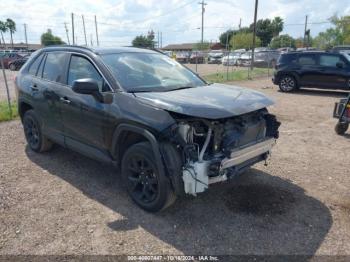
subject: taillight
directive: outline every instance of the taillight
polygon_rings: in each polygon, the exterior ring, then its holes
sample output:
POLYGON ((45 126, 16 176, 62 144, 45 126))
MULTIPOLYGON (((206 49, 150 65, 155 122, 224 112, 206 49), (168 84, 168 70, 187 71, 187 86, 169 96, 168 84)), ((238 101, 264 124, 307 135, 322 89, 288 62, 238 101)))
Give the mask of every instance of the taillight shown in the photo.
POLYGON ((345 114, 344 115, 348 118, 350 118, 350 105, 347 105, 346 107, 345 114))

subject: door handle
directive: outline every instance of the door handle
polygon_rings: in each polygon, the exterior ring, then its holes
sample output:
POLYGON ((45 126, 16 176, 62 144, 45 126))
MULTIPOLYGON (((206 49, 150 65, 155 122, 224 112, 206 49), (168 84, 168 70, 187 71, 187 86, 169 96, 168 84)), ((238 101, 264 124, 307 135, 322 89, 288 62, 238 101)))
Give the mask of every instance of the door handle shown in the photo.
POLYGON ((30 87, 32 91, 38 91, 39 89, 37 85, 37 84, 34 83, 34 85, 33 83, 30 87))
POLYGON ((60 98, 60 102, 62 102, 64 104, 70 105, 69 104, 72 102, 66 97, 62 97, 60 98))

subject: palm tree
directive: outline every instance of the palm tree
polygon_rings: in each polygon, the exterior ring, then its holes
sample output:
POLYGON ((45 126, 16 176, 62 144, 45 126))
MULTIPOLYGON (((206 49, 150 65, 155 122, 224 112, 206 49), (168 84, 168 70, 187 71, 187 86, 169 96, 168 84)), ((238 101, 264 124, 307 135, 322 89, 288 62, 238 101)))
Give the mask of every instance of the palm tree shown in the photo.
POLYGON ((284 23, 282 18, 277 16, 278 17, 276 17, 272 20, 273 36, 275 37, 279 35, 279 33, 283 31, 284 23))
POLYGON ((8 18, 6 21, 6 24, 7 28, 10 32, 11 37, 11 41, 12 49, 14 48, 13 43, 13 34, 16 30, 16 24, 12 19, 8 18))
POLYGON ((0 31, 2 39, 2 42, 4 46, 4 50, 6 48, 6 44, 5 42, 3 33, 6 33, 8 29, 6 23, 2 21, 0 21, 0 31))

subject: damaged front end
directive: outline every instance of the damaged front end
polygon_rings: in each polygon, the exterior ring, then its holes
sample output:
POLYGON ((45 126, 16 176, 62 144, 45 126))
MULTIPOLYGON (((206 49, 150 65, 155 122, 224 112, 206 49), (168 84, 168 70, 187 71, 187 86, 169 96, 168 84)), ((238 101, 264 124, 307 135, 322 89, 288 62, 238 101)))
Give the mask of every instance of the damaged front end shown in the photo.
POLYGON ((181 156, 182 162, 182 173, 183 189, 185 193, 195 195, 206 190, 210 184, 224 181, 233 176, 240 173, 255 163, 266 160, 279 135, 278 130, 280 124, 274 115, 268 113, 267 109, 261 109, 256 111, 228 118, 212 120, 187 116, 179 114, 172 114, 178 123, 173 126, 164 133, 167 139, 174 145, 181 156))

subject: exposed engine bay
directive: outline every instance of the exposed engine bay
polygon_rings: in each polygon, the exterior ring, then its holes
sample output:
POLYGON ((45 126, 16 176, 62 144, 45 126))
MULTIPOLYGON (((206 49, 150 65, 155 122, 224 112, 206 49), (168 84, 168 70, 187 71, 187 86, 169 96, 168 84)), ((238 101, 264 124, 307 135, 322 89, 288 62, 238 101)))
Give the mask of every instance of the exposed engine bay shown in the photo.
POLYGON ((224 181, 233 176, 240 173, 255 163, 266 160, 270 154, 270 151, 279 135, 278 130, 280 124, 274 115, 268 113, 267 109, 262 109, 256 111, 234 117, 216 120, 210 120, 179 115, 176 117, 177 121, 177 126, 172 131, 172 139, 182 151, 183 169, 182 176, 185 193, 195 195, 206 190, 210 184, 218 182, 224 181))

